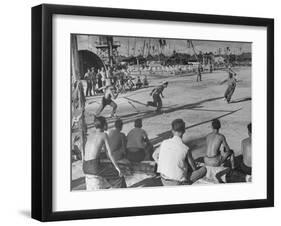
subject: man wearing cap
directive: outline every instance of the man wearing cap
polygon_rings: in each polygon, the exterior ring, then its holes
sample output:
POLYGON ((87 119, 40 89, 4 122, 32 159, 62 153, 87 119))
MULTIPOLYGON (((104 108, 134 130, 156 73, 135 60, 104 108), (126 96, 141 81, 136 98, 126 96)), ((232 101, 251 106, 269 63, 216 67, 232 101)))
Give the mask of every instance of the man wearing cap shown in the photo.
POLYGON ((150 106, 157 107, 156 112, 160 112, 162 107, 162 100, 161 98, 162 97, 163 99, 164 98, 163 94, 163 90, 168 87, 168 83, 167 81, 163 81, 161 85, 155 88, 151 91, 150 96, 154 97, 153 98, 153 101, 149 101, 147 102, 147 106, 150 106), (161 97, 160 97, 160 96, 161 94, 161 97))

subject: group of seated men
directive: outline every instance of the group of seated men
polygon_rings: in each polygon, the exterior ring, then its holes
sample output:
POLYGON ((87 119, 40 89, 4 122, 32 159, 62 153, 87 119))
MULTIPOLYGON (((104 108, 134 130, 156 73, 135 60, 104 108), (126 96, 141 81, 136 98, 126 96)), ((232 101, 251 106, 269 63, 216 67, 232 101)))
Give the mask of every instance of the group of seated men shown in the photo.
POLYGON ((228 172, 232 172, 234 171, 242 173, 244 176, 243 180, 238 181, 237 178, 233 179, 228 177, 230 182, 242 182, 246 175, 251 175, 251 123, 247 126, 249 137, 243 140, 242 141, 242 161, 234 163, 234 152, 230 149, 228 144, 224 135, 219 132, 221 125, 220 121, 216 119, 212 121, 212 130, 206 137, 206 154, 204 157, 204 166, 198 166, 194 160, 190 151, 187 145, 183 143, 182 138, 185 131, 185 122, 181 119, 177 119, 172 122, 172 129, 173 137, 162 142, 158 151, 158 153, 154 152, 154 158, 158 160, 158 172, 160 173, 163 186, 164 185, 170 185, 191 184, 206 175, 207 170, 205 166, 218 167, 223 165, 229 162, 230 167, 228 172))
POLYGON ((134 128, 126 135, 122 132, 123 123, 121 119, 115 120, 115 128, 106 133, 107 127, 107 123, 105 117, 97 117, 95 120, 95 132, 89 135, 85 147, 85 155, 83 161, 83 169, 86 176, 86 186, 89 190, 113 187, 125 187, 123 174, 120 169, 117 162, 119 160, 125 158, 132 162, 140 162, 144 160, 148 160, 155 159, 157 163, 157 171, 161 177, 162 184, 166 186, 187 184, 191 184, 206 175, 207 170, 206 166, 220 166, 229 161, 232 169, 239 170, 246 175, 251 175, 251 124, 248 125, 248 131, 249 137, 242 141, 242 152, 243 160, 239 165, 235 165, 233 152, 229 147, 224 135, 219 132, 221 125, 220 121, 216 119, 212 121, 212 131, 207 135, 206 140, 207 150, 204 159, 205 166, 199 166, 194 160, 188 146, 184 143, 182 139, 186 129, 185 122, 181 119, 176 119, 171 122, 172 137, 163 141, 158 149, 153 154, 153 147, 149 140, 147 133, 142 128, 142 119, 135 120, 134 128), (105 168, 100 162, 100 154, 103 146, 105 146, 106 152, 108 157, 112 162, 116 172, 117 177, 120 181, 114 182, 115 186, 110 185, 106 179, 105 168))
POLYGON ((140 119, 135 120, 135 127, 129 132, 127 136, 121 132, 123 125, 122 120, 118 119, 115 123, 115 128, 108 133, 106 133, 108 126, 105 118, 101 116, 95 118, 95 131, 88 135, 85 147, 85 151, 83 159, 83 171, 85 175, 86 185, 86 190, 93 190, 115 187, 126 187, 126 183, 124 183, 124 177, 118 165, 117 161, 123 158, 127 158, 130 162, 140 162, 144 160, 150 160, 152 155, 153 147, 150 143, 146 132, 142 128, 142 120, 140 119), (108 157, 112 162, 114 169, 101 161, 101 154, 104 146, 108 157))
POLYGON ((146 132, 142 127, 142 119, 136 119, 134 123, 134 128, 130 130, 127 136, 122 132, 121 132, 123 127, 123 123, 121 119, 117 119, 115 122, 115 128, 109 131, 108 136, 109 143, 113 157, 118 160, 125 158, 132 162, 140 162, 146 160, 151 160, 152 153, 153 151, 153 147, 149 140, 148 136, 146 132))

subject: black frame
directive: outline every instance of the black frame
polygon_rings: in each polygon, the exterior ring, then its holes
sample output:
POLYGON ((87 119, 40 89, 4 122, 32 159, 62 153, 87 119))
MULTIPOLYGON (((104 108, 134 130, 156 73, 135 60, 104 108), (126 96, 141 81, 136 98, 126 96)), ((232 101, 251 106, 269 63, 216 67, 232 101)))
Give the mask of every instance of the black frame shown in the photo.
POLYGON ((71 220, 75 219, 98 218, 145 215, 203 211, 236 209, 265 207, 270 207, 274 206, 274 19, 260 18, 195 14, 171 12, 150 11, 110 8, 56 5, 43 4, 32 8, 32 218, 42 221, 71 220), (203 203, 137 207, 88 210, 80 210, 57 212, 52 212, 52 75, 52 42, 52 16, 55 14, 93 16, 117 18, 140 19, 149 19, 167 21, 174 21, 237 25, 260 26, 267 28, 267 199, 203 203))

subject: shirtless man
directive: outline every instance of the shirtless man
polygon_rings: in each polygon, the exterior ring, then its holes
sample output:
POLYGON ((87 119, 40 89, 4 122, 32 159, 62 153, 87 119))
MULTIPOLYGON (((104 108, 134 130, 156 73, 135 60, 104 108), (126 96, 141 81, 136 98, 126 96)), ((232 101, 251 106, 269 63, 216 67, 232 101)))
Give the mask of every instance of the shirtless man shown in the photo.
POLYGON ((149 83, 148 82, 147 75, 145 75, 143 79, 143 85, 144 87, 148 87, 149 83))
POLYGON ((227 160, 230 159, 231 164, 231 168, 234 169, 234 154, 232 150, 230 150, 225 137, 223 134, 219 133, 219 129, 221 128, 221 124, 219 120, 217 119, 216 119, 212 121, 212 125, 213 131, 209 134, 207 136, 206 140, 207 146, 207 150, 205 158, 204 156, 204 161, 206 165, 215 167, 220 166, 227 160), (220 150, 221 145, 225 146, 224 147, 224 150, 220 150))
POLYGON ((117 178, 117 181, 121 179, 122 175, 121 171, 112 155, 112 152, 108 140, 108 135, 103 131, 107 129, 106 118, 102 117, 96 117, 95 120, 95 132, 91 134, 87 137, 87 141, 85 146, 85 150, 83 154, 83 170, 85 174, 86 178, 86 186, 87 190, 92 190, 99 189, 108 188, 112 187, 108 181, 106 177, 106 167, 100 161, 100 155, 103 145, 105 145, 107 152, 107 154, 117 172, 118 172, 119 178, 117 178))
POLYGON ((92 88, 91 73, 90 68, 88 68, 86 73, 85 73, 84 77, 87 83, 86 96, 92 96, 92 88))
POLYGON ((112 89, 113 87, 110 85, 106 85, 104 89, 104 95, 102 99, 101 103, 96 113, 96 116, 99 116, 100 114, 107 105, 109 105, 113 108, 112 109, 111 117, 116 117, 116 113, 117 105, 111 98, 116 99, 119 93, 115 94, 113 94, 112 89))
POLYGON ((142 119, 136 119, 134 125, 136 127, 129 131, 127 135, 127 145, 126 143, 127 151, 127 159, 132 162, 140 162, 146 160, 151 160, 151 158, 153 151, 153 146, 150 142, 148 136, 146 132, 142 127, 142 119))
POLYGON ((115 122, 115 129, 110 130, 109 135, 108 133, 109 140, 109 144, 111 148, 113 157, 116 161, 121 159, 125 157, 126 151, 126 136, 125 134, 121 132, 123 127, 123 122, 121 119, 117 119, 115 122))
POLYGON ((249 137, 243 140, 242 139, 241 145, 243 160, 240 165, 240 170, 247 175, 251 175, 252 173, 252 166, 251 162, 252 156, 252 150, 251 152, 252 146, 251 136, 252 132, 252 125, 251 123, 247 125, 249 137))

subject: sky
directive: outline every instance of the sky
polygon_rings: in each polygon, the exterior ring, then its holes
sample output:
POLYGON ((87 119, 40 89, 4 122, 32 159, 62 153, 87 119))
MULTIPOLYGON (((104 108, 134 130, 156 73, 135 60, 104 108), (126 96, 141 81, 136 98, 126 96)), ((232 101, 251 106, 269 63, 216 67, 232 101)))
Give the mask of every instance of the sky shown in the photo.
MULTIPOLYGON (((113 37, 114 42, 117 42, 121 45, 118 48, 119 55, 128 56, 127 54, 135 56, 144 53, 145 57, 149 52, 153 55, 161 52, 166 55, 171 55, 175 49, 175 51, 181 53, 187 53, 193 55, 194 51, 188 43, 187 40, 171 39, 166 39, 166 44, 160 51, 159 44, 159 38, 149 38, 121 37, 117 37, 113 37)), ((197 55, 201 50, 203 53, 208 52, 212 52, 216 54, 221 51, 222 55, 227 47, 229 47, 231 53, 238 54, 245 52, 251 52, 251 43, 239 42, 215 41, 196 40, 192 40, 193 45, 197 55)), ((99 40, 99 36, 93 35, 77 35, 78 46, 78 50, 83 50, 87 49, 95 52, 97 51, 96 47, 95 47, 99 40)))

